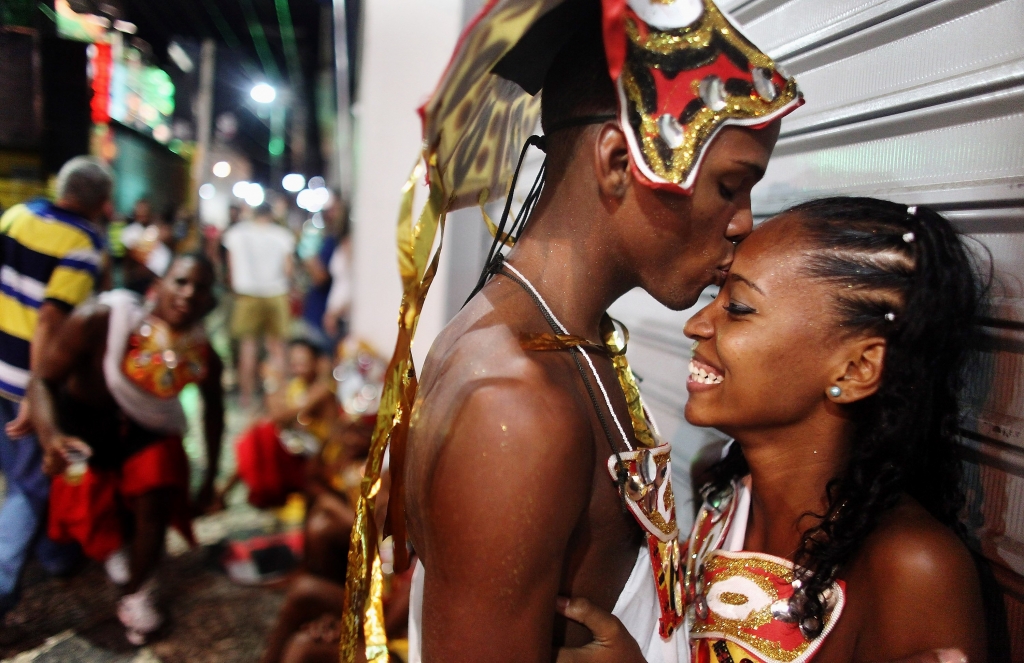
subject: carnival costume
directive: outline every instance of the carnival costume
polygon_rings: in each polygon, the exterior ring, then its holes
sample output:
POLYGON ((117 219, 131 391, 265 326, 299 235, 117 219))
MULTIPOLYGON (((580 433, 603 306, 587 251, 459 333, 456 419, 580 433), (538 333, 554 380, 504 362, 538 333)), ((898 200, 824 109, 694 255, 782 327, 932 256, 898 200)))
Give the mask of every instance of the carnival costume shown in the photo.
POLYGON ((845 605, 845 583, 836 580, 824 595, 824 622, 818 624, 815 617, 798 623, 794 608, 800 597, 800 584, 791 561, 767 554, 743 551, 751 500, 750 476, 733 482, 730 488, 720 493, 708 491, 691 533, 687 548, 683 575, 688 608, 692 663, 725 663, 747 661, 762 663, 805 663, 813 658, 840 617, 845 605))
MULTIPOLYGON (((763 127, 797 108, 803 102, 795 82, 741 34, 709 0, 491 0, 465 29, 436 91, 420 110, 424 128, 424 149, 402 194, 397 236, 403 291, 396 348, 388 372, 352 532, 341 639, 341 661, 354 662, 360 634, 364 636, 368 662, 387 660, 381 597, 383 582, 373 510, 386 449, 394 469, 385 534, 394 536, 395 570, 406 568, 403 468, 407 433, 417 385, 410 347, 425 297, 437 268, 441 248, 430 254, 448 211, 510 196, 527 146, 544 143, 531 135, 540 114, 540 89, 550 64, 574 33, 583 12, 600 10, 605 54, 618 96, 617 115, 571 118, 559 128, 617 119, 628 140, 632 173, 644 185, 689 196, 708 146, 723 126, 763 127), (413 192, 425 174, 430 191, 419 220, 413 221, 413 192)), ((605 318, 603 348, 568 335, 529 282, 511 266, 489 259, 490 273, 502 272, 526 290, 545 314, 553 332, 522 339, 523 348, 536 351, 563 350, 571 352, 614 450, 608 462, 609 472, 648 539, 615 609, 651 661, 680 660, 686 647, 675 638, 686 614, 668 444, 661 444, 645 412, 633 374, 625 358, 626 330, 605 318), (628 406, 633 436, 625 434, 589 356, 600 351, 611 357, 628 406), (602 414, 602 399, 613 416, 614 433, 602 414)), ((483 216, 498 244, 511 245, 529 213, 529 202, 506 231, 509 201, 499 225, 483 216)), ((417 620, 417 587, 413 588, 410 639, 417 620)), ((527 198, 536 202, 541 182, 527 198)))
POLYGON ((87 556, 102 561, 125 545, 120 514, 124 501, 159 488, 173 488, 172 523, 189 541, 193 541, 188 505, 189 465, 182 444, 187 422, 178 395, 186 385, 204 380, 212 350, 201 325, 184 332, 173 332, 167 323, 151 314, 140 295, 128 290, 116 290, 101 294, 98 301, 110 309, 103 368, 105 383, 117 406, 113 408, 94 407, 61 394, 58 406, 63 431, 88 443, 93 452, 87 467, 73 467, 52 481, 49 535, 56 540, 78 540, 87 556))

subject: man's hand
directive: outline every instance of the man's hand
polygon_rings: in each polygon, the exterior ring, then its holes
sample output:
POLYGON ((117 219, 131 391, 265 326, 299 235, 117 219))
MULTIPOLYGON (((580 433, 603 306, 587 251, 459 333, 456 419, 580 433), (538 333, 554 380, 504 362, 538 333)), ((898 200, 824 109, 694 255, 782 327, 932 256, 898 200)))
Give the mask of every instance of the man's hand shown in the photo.
POLYGON ((31 420, 31 403, 28 394, 20 401, 18 413, 16 417, 6 425, 5 430, 6 435, 11 439, 21 438, 30 434, 35 430, 31 420))
POLYGON ((43 471, 47 476, 55 477, 63 473, 71 463, 87 460, 93 454, 90 446, 79 438, 63 434, 55 434, 42 445, 44 450, 43 463, 43 471))
POLYGON ((580 598, 570 599, 559 597, 556 602, 556 609, 564 616, 585 626, 593 633, 594 641, 582 648, 561 648, 558 652, 557 663, 647 663, 637 643, 617 617, 599 608, 586 599, 580 598))

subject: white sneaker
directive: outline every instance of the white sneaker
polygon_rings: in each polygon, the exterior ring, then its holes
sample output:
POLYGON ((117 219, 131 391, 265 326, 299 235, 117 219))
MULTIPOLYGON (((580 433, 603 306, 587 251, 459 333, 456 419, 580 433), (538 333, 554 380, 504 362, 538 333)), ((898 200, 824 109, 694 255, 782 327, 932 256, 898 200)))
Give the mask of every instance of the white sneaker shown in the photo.
POLYGON ((126 638, 133 645, 140 646, 146 643, 147 636, 156 631, 163 624, 163 618, 157 610, 153 598, 155 587, 154 581, 149 580, 136 593, 123 596, 117 604, 117 616, 126 629, 126 638))
POLYGON ((116 585, 120 587, 126 585, 130 579, 130 568, 128 555, 126 549, 122 548, 109 555, 104 563, 104 567, 109 579, 116 585))

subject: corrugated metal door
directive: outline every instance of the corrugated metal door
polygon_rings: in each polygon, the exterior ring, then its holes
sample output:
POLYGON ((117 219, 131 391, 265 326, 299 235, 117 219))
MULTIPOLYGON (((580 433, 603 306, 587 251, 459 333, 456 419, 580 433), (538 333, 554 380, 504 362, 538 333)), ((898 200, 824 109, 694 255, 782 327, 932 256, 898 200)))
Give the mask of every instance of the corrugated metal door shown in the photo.
MULTIPOLYGON (((798 79, 809 103, 784 121, 782 134, 765 180, 754 190, 756 215, 764 218, 798 201, 837 193, 875 196, 909 204, 926 204, 940 210, 993 254, 997 278, 991 315, 982 321, 985 341, 979 349, 980 365, 968 392, 969 412, 963 423, 963 447, 970 503, 967 521, 1004 592, 1007 623, 1015 661, 1024 661, 1024 295, 1024 0, 721 0, 720 7, 731 12, 746 34, 798 79)), ((644 379, 643 392, 676 445, 677 480, 685 483, 688 462, 712 434, 688 427, 682 419, 687 341, 680 333, 685 314, 670 314, 642 295, 633 292, 616 305, 615 313, 632 326, 631 360, 644 379)))

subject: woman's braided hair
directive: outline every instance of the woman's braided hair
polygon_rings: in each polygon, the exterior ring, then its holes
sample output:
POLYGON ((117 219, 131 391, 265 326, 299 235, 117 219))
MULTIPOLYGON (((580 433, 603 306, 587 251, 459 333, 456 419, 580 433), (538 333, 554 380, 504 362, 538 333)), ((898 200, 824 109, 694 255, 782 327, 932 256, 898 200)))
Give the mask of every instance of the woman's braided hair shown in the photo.
MULTIPOLYGON (((933 211, 870 198, 836 197, 803 203, 783 212, 799 223, 812 250, 804 274, 836 286, 833 308, 841 333, 878 335, 886 339, 884 371, 877 394, 849 406, 855 427, 847 466, 827 484, 828 506, 818 525, 807 530, 794 557, 801 585, 793 605, 794 615, 809 636, 820 632, 824 611, 822 594, 851 560, 887 510, 905 494, 914 498, 941 522, 960 532, 957 516, 965 501, 960 486, 960 464, 956 452, 959 415, 959 395, 984 291, 976 261, 952 223, 933 211)), ((727 457, 712 469, 712 490, 723 490, 748 470, 738 445, 733 444, 727 457)))

